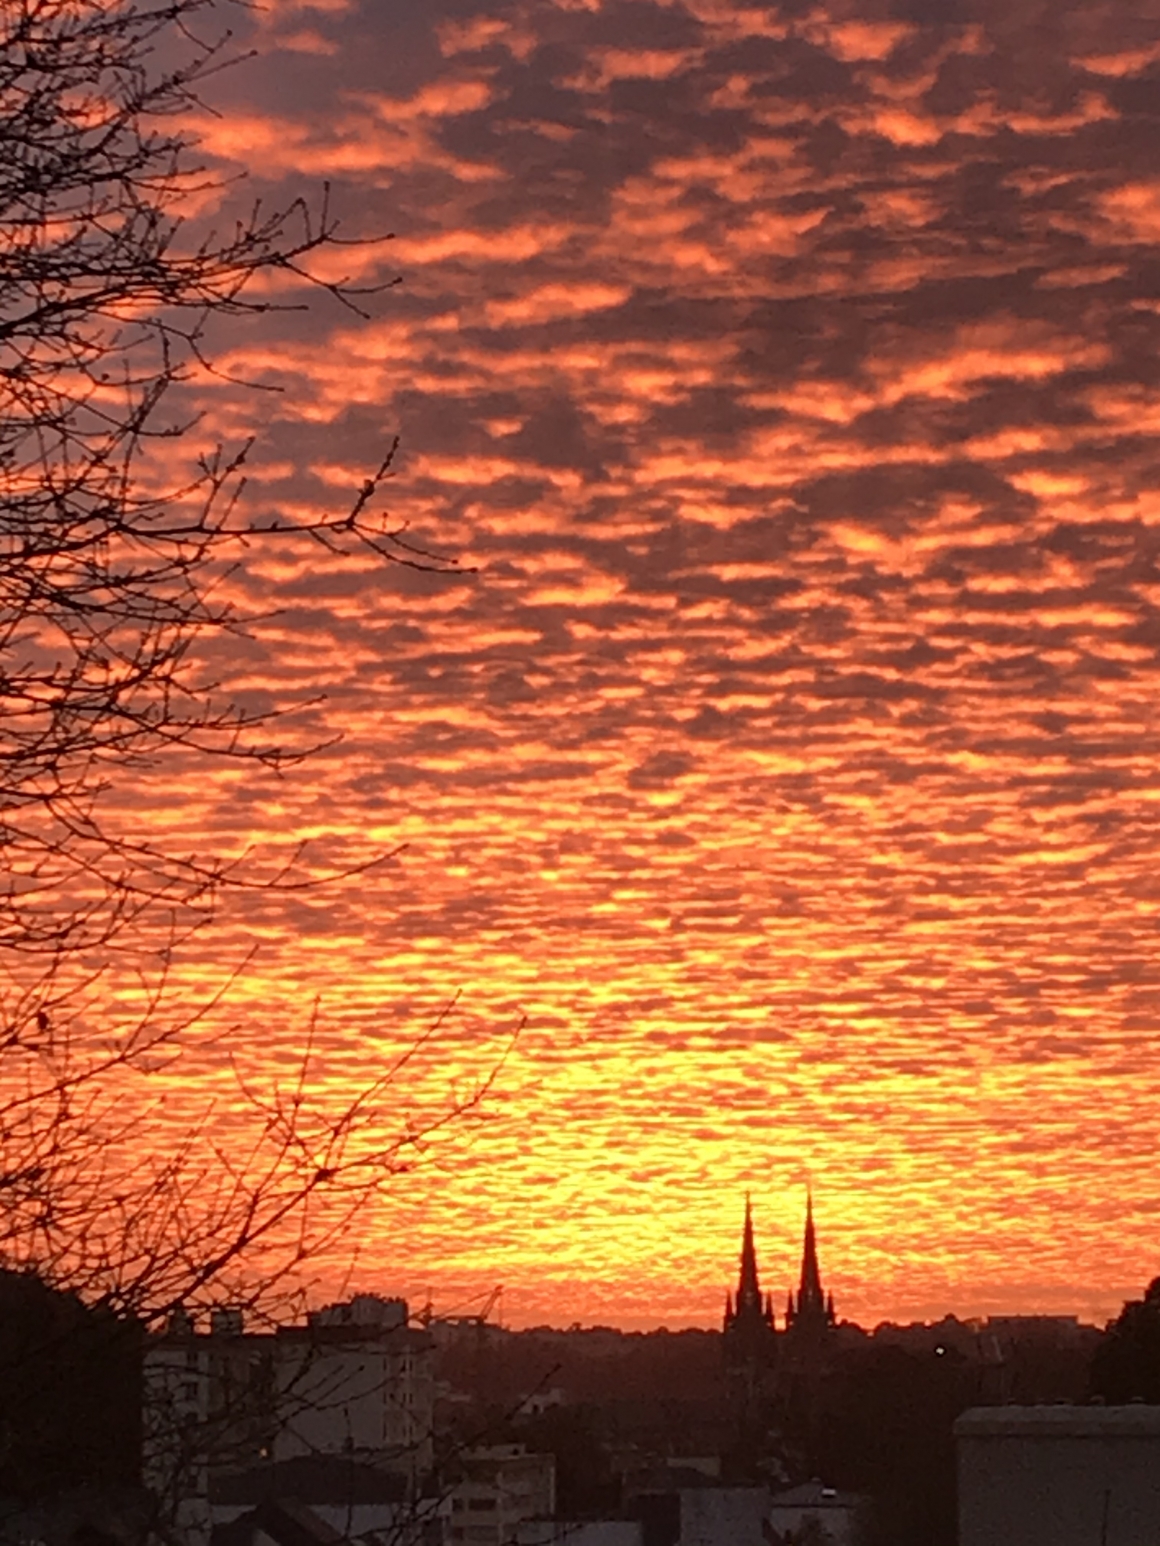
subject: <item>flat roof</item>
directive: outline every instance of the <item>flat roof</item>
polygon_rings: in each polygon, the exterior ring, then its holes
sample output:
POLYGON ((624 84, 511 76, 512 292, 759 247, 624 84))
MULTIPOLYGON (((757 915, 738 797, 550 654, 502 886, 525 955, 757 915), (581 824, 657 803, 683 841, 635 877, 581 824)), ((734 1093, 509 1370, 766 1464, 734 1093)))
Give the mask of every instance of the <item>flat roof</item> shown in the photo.
POLYGON ((779 1492, 770 1499, 770 1509, 806 1507, 813 1509, 851 1510, 865 1502, 864 1497, 853 1492, 833 1488, 816 1481, 811 1481, 779 1492))
POLYGON ((955 1437, 988 1437, 1021 1436, 1037 1438, 1101 1438, 1115 1436, 1160 1439, 1160 1405, 1133 1403, 1125 1406, 1076 1405, 978 1407, 965 1412, 954 1422, 955 1437))

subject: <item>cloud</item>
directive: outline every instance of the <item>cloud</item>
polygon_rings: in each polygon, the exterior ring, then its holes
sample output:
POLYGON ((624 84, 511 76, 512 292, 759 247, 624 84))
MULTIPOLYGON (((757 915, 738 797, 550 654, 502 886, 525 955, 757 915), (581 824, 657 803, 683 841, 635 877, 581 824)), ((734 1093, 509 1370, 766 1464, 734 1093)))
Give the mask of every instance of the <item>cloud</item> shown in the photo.
POLYGON ((303 713, 312 731, 347 737, 292 785, 246 799, 219 773, 187 787, 186 825, 199 842, 309 833, 341 859, 382 841, 409 845, 397 866, 292 917, 269 900, 231 926, 263 931, 251 994, 273 1027, 306 980, 334 1005, 325 1044, 337 1088, 365 1067, 360 1048, 402 1044, 417 1011, 461 985, 471 1014, 424 1082, 467 1077, 482 1028, 529 1016, 500 1120, 434 1180, 415 1179, 396 1220, 372 1229, 363 1254, 422 1285, 435 1273, 524 1283, 525 1318, 578 1314, 581 1277, 608 1316, 713 1318, 737 1233, 722 1201, 761 1181, 775 1280, 793 1261, 803 1163, 818 1178, 843 1311, 871 1317, 951 1308, 933 1236, 963 1264, 954 1309, 1058 1307, 1100 1315, 1147 1272, 1148 1234, 1109 1230, 1093 1198, 1141 1207, 1148 1174, 1108 1114, 1138 1134, 1156 1132, 1158 738, 1160 323, 1148 259, 1160 225, 1148 88, 1160 47, 1145 5, 1067 8, 1047 31, 1034 4, 664 5, 495 0, 403 18, 420 40, 388 85, 371 78, 390 29, 370 8, 286 20, 289 39, 318 27, 327 47, 292 56, 310 91, 291 101, 272 55, 246 108, 197 121, 208 153, 249 171, 271 198, 326 176, 343 219, 398 235, 366 275, 403 274, 364 319, 322 304, 229 333, 220 363, 283 390, 259 399, 206 379, 190 388, 215 432, 257 427, 255 507, 309 510, 347 496, 398 430, 404 447, 384 503, 417 542, 463 553, 479 572, 455 584, 307 555, 252 558, 238 595, 293 611, 232 663, 247 693, 327 694, 303 713), (646 1173, 651 1204, 681 1235, 661 1266, 640 1256, 632 1189, 646 1173), (533 1229, 567 1191, 567 1230, 533 1229))

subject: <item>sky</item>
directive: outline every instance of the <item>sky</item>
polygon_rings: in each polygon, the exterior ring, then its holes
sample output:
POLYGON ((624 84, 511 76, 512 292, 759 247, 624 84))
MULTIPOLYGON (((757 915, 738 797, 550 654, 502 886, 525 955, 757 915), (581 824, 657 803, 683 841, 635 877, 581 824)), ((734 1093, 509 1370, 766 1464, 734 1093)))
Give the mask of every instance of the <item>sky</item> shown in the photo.
MULTIPOLYGON (((446 1129, 358 1227, 352 1284, 455 1307, 501 1282, 510 1323, 715 1324, 735 1275, 745 1191, 752 1191, 763 1282, 779 1302, 796 1275, 807 1182, 812 1183, 825 1285, 855 1321, 1043 1311, 1104 1320, 1160 1270, 1154 1169, 1160 1119, 1158 823, 1160 812, 1160 0, 784 0, 317 0, 276 0, 254 22, 255 57, 219 79, 191 125, 211 162, 267 201, 328 197, 348 236, 394 236, 316 259, 321 277, 397 283, 350 312, 328 298, 220 331, 214 376, 194 385, 208 434, 256 437, 246 509, 339 509, 399 434, 386 505, 416 541, 460 559, 453 579, 299 550, 255 550, 233 583, 245 604, 279 613, 210 663, 245 703, 304 702, 292 734, 340 738, 279 784, 220 767, 134 789, 137 810, 196 843, 275 854, 307 837, 307 872, 392 854, 368 874, 313 892, 239 896, 199 947, 211 977, 257 951, 227 999, 248 1073, 272 1080, 291 1065, 317 994, 316 1078, 338 1097, 372 1076, 455 1002, 397 1081, 391 1118, 403 1129, 495 1077, 478 1109, 446 1129)), ((196 1105, 222 1070, 187 1065, 176 1098, 196 1105)))

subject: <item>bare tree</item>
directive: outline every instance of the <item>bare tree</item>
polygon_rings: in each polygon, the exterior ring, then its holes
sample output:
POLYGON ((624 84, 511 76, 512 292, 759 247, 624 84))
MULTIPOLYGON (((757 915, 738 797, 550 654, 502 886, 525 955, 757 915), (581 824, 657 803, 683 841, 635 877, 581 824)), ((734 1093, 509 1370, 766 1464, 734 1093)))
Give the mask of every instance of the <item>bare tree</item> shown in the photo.
MULTIPOLYGON (((371 1143, 395 1069, 337 1113, 311 1100, 309 1048, 295 1089, 250 1094, 257 1138, 248 1154, 226 1153, 196 1130, 159 1157, 142 1156, 133 1114, 119 1118, 125 1087, 201 1026, 211 1005, 180 1011, 167 998, 169 965, 180 942, 211 918, 223 886, 296 883, 292 873, 259 875, 217 855, 176 852, 110 818, 109 797, 141 768, 174 759, 223 758, 279 769, 299 755, 280 743, 269 715, 251 716, 206 680, 198 651, 213 637, 245 630, 248 620, 220 600, 222 576, 257 544, 315 543, 329 553, 368 552, 383 563, 449 569, 374 509, 392 452, 335 515, 245 518, 238 496, 245 450, 204 454, 175 485, 157 488, 158 446, 174 466, 193 426, 173 413, 174 389, 207 366, 207 331, 218 318, 256 315, 275 305, 259 276, 312 285, 311 257, 343 242, 327 202, 251 213, 216 232, 183 216, 191 194, 212 186, 178 120, 226 57, 223 44, 194 31, 210 0, 10 0, 0 11, 0 1265, 31 1266, 51 1280, 139 1313, 160 1314, 185 1298, 221 1294, 224 1281, 277 1239, 282 1253, 260 1267, 263 1282, 310 1254, 371 1189, 397 1169, 408 1146, 464 1103, 433 1113, 414 1130, 371 1143), (134 1023, 93 1029, 93 988, 110 964, 145 943, 158 967, 134 1023)), ((357 305, 357 291, 325 282, 332 303, 357 305)))

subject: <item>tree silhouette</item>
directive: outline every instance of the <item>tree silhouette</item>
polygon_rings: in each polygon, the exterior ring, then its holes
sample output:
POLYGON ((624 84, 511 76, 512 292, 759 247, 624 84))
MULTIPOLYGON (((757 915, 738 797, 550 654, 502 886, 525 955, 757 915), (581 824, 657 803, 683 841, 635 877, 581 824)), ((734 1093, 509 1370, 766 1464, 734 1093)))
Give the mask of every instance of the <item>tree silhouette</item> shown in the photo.
POLYGON ((242 1262, 282 1241, 283 1253, 260 1269, 267 1285, 333 1238, 425 1133, 474 1101, 478 1091, 400 1132, 390 1121, 391 1068, 338 1111, 314 1094, 309 1044, 297 1077, 276 1091, 241 1090, 257 1134, 248 1152, 224 1154, 195 1129, 160 1154, 140 1140, 132 1088, 200 1029, 211 1004, 180 1011, 169 989, 178 946, 210 921, 224 887, 304 885, 292 871, 175 848, 118 822, 112 800, 143 769, 185 768, 204 758, 282 770, 302 754, 279 742, 273 713, 250 714, 208 682, 201 661, 208 640, 245 632, 247 621, 222 594, 222 578, 258 548, 296 544, 434 570, 454 567, 415 546, 375 505, 392 451, 337 513, 244 516, 238 496, 245 449, 203 453, 168 487, 158 487, 158 449, 166 466, 179 466, 192 424, 173 415, 173 391, 208 364, 210 324, 271 309, 271 280, 320 288, 338 305, 356 306, 356 291, 311 277, 312 257, 343 242, 327 201, 252 212, 217 232, 189 224, 188 195, 215 192, 177 120, 226 59, 227 42, 196 33, 210 0, 9 0, 0 13, 0 1267, 34 1268, 47 1281, 131 1313, 160 1317, 180 1301, 241 1293, 242 1262), (106 975, 147 969, 133 1017, 111 1010, 106 975))
POLYGON ((1150 1282, 1142 1299, 1125 1302, 1119 1317, 1109 1325, 1103 1341, 1097 1349, 1092 1366, 1092 1392, 1110 1403, 1124 1403, 1137 1400, 1160 1405, 1160 1276, 1150 1282))
MULTIPOLYGON (((309 280, 308 259, 341 240, 326 203, 315 213, 301 201, 278 213, 255 211, 221 237, 189 232, 181 211, 192 184, 207 189, 186 137, 165 127, 221 60, 221 44, 196 43, 190 25, 207 0, 17 0, 0 18, 0 857, 0 951, 49 959, 117 942, 144 911, 200 917, 229 875, 228 867, 115 832, 101 815, 110 775, 183 751, 280 767, 293 758, 268 732, 270 715, 249 715, 203 684, 196 649, 209 637, 244 629, 245 621, 220 594, 221 574, 258 543, 313 542, 331 550, 363 549, 385 562, 438 567, 372 506, 390 455, 340 513, 243 519, 234 498, 244 451, 201 458, 184 484, 159 491, 139 475, 142 456, 158 441, 178 442, 191 426, 162 417, 167 395, 204 361, 205 332, 212 320, 267 312, 277 302, 250 294, 255 280, 271 273, 309 280), (158 46, 183 40, 189 59, 160 75, 149 70, 158 46)), ((20 1028, 45 1029, 54 1006, 43 994, 25 1000, 20 1028)), ((320 287, 350 305, 353 292, 329 282, 320 287)))
POLYGON ((86 1307, 76 1296, 52 1292, 32 1276, 0 1272, 0 1490, 6 1499, 25 1498, 84 1484, 123 1485, 134 1483, 139 1462, 141 1415, 141 1334, 137 1324, 102 1309, 86 1307))

